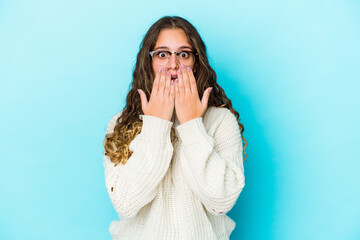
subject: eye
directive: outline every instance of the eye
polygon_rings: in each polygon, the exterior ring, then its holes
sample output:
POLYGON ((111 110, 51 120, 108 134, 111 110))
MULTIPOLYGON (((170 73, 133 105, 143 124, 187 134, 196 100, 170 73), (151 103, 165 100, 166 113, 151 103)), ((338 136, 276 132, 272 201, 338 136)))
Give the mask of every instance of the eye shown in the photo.
POLYGON ((179 53, 179 56, 182 58, 188 58, 190 55, 191 54, 187 51, 183 51, 179 53))
POLYGON ((166 51, 159 51, 161 52, 157 52, 156 55, 161 58, 166 58, 168 54, 167 53, 166 51))

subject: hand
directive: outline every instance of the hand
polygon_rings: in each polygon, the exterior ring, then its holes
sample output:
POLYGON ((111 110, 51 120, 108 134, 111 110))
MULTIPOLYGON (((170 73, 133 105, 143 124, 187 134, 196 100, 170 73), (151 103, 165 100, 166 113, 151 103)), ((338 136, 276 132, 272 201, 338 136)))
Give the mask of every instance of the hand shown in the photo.
POLYGON ((171 79, 170 71, 166 72, 165 68, 164 68, 159 70, 156 74, 155 80, 154 80, 149 102, 148 103, 146 95, 140 88, 138 91, 140 95, 142 108, 144 115, 149 115, 157 117, 166 120, 170 121, 172 117, 174 109, 174 83, 171 79))
POLYGON ((180 124, 182 124, 195 118, 202 117, 206 110, 210 93, 212 89, 211 87, 206 89, 203 94, 202 100, 200 101, 195 78, 191 68, 182 65, 178 71, 178 78, 175 82, 175 108, 176 114, 180 124))

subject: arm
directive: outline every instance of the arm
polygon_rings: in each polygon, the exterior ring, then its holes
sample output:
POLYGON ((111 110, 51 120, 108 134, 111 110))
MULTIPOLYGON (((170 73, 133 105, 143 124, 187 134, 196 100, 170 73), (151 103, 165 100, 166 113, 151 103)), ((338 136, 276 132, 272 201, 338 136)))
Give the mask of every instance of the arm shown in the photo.
MULTIPOLYGON (((105 182, 108 193, 112 203, 117 213, 126 218, 134 217, 140 210, 144 206, 153 200, 157 193, 157 188, 168 169, 173 153, 173 147, 170 138, 170 132, 173 122, 152 116, 146 115, 139 115, 143 120, 143 124, 141 132, 131 142, 129 148, 133 152, 131 156, 127 161, 125 165, 120 164, 115 167, 113 161, 112 163, 107 155, 103 154, 103 162, 105 170, 105 182)), ((106 133, 113 132, 116 121, 116 119, 121 115, 117 114, 109 121, 106 133)))
POLYGON ((182 141, 184 151, 180 153, 180 164, 186 180, 188 184, 199 199, 209 212, 216 215, 226 213, 231 210, 245 185, 245 181, 242 152, 243 150, 239 126, 235 115, 228 110, 215 132, 213 137, 208 135, 202 121, 202 117, 193 119, 176 127, 182 141))

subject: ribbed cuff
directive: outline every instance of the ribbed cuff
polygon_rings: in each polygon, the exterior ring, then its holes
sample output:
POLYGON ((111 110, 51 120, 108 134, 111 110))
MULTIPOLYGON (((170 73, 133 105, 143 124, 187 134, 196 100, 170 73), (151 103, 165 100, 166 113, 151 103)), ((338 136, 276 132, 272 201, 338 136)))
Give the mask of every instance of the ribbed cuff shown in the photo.
POLYGON ((169 136, 170 138, 170 133, 173 122, 149 115, 139 115, 139 118, 143 120, 143 123, 141 133, 144 135, 156 138, 169 136))
POLYGON ((186 145, 190 145, 200 143, 205 141, 210 142, 213 146, 214 140, 211 136, 209 136, 202 121, 202 117, 199 117, 186 122, 176 127, 176 131, 180 138, 185 144, 186 145))

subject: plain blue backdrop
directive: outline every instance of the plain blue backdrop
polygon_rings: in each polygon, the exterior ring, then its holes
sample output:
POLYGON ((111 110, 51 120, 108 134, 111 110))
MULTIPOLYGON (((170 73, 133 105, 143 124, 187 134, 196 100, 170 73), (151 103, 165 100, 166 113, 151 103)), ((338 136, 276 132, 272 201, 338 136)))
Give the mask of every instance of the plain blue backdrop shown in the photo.
POLYGON ((59 1, 11 1, 1 0, 0 5, 0 144, 0 240, 31 239, 87 239, 111 239, 108 229, 110 223, 118 218, 106 192, 102 159, 105 129, 109 119, 123 108, 140 42, 150 25, 164 15, 179 15, 189 20, 198 30, 206 44, 211 64, 218 75, 218 80, 238 112, 245 127, 244 137, 248 140, 248 158, 245 167, 246 185, 236 204, 228 214, 237 224, 229 239, 264 240, 298 240, 302 239, 331 240, 360 240, 360 160, 359 155, 360 91, 360 2, 355 0, 323 1, 234 1, 96 1, 59 1))

